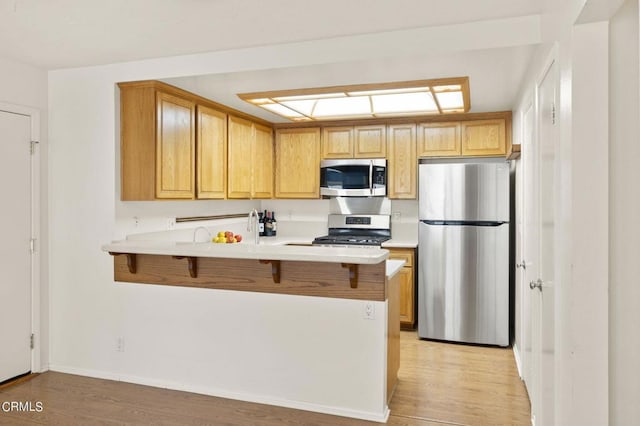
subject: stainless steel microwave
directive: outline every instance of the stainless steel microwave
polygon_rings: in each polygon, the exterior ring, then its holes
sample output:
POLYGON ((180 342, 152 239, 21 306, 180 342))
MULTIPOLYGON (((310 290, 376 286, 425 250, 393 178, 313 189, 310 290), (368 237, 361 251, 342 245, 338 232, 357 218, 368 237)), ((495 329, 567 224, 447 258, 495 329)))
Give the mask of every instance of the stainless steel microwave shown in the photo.
POLYGON ((386 159, 341 159, 337 160, 322 160, 320 174, 320 195, 325 196, 386 196, 386 184, 387 180, 386 165, 386 159))

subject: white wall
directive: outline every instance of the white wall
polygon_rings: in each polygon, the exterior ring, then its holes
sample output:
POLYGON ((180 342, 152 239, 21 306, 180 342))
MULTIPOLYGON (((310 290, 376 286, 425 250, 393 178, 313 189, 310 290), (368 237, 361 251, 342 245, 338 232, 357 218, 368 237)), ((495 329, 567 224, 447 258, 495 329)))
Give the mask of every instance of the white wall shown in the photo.
MULTIPOLYGON (((282 309, 264 309, 244 315, 250 303, 266 303, 263 296, 250 296, 231 293, 221 297, 220 292, 185 288, 169 288, 114 283, 111 257, 99 249, 104 243, 122 237, 133 229, 140 232, 161 229, 165 217, 247 211, 255 206, 290 209, 288 202, 255 201, 221 202, 122 202, 118 200, 118 107, 116 82, 275 67, 289 65, 342 61, 362 54, 357 45, 345 47, 342 39, 299 45, 259 48, 75 69, 51 71, 49 75, 50 209, 51 369, 121 379, 219 394, 233 386, 227 372, 230 368, 237 373, 238 394, 249 395, 250 372, 229 364, 233 359, 246 360, 241 353, 245 346, 221 349, 219 345, 230 337, 231 330, 245 337, 251 331, 268 333, 274 341, 282 345, 295 329, 287 329, 288 322, 296 322, 298 318, 282 318, 282 309), (125 354, 115 352, 119 337, 125 337, 125 354), (222 376, 226 377, 217 388, 212 379, 222 376), (262 328, 275 321, 279 327, 266 330, 262 328), (184 366, 197 366, 195 371, 184 366), (139 219, 137 230, 134 217, 139 219)), ((372 340, 354 353, 358 358, 370 360, 346 380, 353 389, 342 400, 350 399, 364 412, 380 412, 380 407, 364 406, 357 390, 378 361, 369 355, 385 350, 382 340, 372 340)), ((274 380, 271 385, 259 384, 255 389, 283 401, 296 399, 291 380, 280 383, 274 380)), ((336 331, 335 340, 341 342, 366 331, 367 324, 360 321, 336 331)), ((320 402, 331 409, 339 405, 326 383, 308 392, 326 394, 320 402)), ((359 310, 360 302, 347 301, 340 317, 359 310)), ((410 204, 397 207, 408 219, 416 208, 410 204)), ((387 45, 377 50, 384 55, 396 55, 394 45, 387 45)), ((293 313, 291 303, 283 298, 281 308, 293 313)), ((321 319, 318 315, 301 322, 310 326, 321 319)))
POLYGON ((637 186, 640 181, 640 94, 638 0, 628 0, 610 21, 610 65, 609 190, 610 194, 609 213, 609 255, 610 269, 609 273, 610 291, 609 298, 610 346, 609 350, 610 368, 610 413, 609 420, 611 425, 635 425, 640 417, 640 334, 637 329, 640 319, 640 289, 638 275, 638 256, 640 244, 640 191, 637 186))
MULTIPOLYGON (((629 0, 616 12, 618 2, 609 2, 576 0, 566 3, 565 13, 547 16, 543 21, 545 41, 555 43, 555 56, 560 66, 560 100, 559 104, 560 136, 555 200, 557 209, 556 273, 556 375, 555 424, 636 424, 640 414, 637 402, 640 398, 639 371, 640 339, 632 327, 640 322, 640 296, 635 265, 640 241, 640 198, 632 183, 640 181, 638 163, 640 152, 637 142, 640 135, 638 1, 629 0)), ((535 76, 545 65, 544 54, 539 54, 532 63, 514 116, 521 114, 527 99, 534 93, 535 76)))
POLYGON ((49 361, 49 323, 48 319, 49 305, 48 278, 48 221, 47 217, 48 199, 47 183, 48 179, 48 167, 47 162, 48 154, 47 131, 47 76, 46 71, 5 58, 0 57, 0 102, 37 109, 40 114, 40 190, 41 194, 40 201, 41 214, 40 229, 40 302, 41 306, 40 317, 40 334, 37 338, 37 344, 40 349, 40 361, 42 369, 46 369, 49 361))

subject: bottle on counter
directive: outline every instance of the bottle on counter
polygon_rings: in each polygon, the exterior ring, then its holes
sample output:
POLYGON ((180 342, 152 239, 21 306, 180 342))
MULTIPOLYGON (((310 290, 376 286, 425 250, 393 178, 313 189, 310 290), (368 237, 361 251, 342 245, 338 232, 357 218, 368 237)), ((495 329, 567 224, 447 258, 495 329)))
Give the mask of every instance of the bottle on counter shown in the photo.
POLYGON ((266 212, 265 227, 265 236, 273 236, 273 223, 271 217, 270 212, 266 212))
POLYGON ((264 220, 264 216, 262 212, 259 212, 258 215, 258 228, 259 236, 263 236, 265 235, 264 220))
POLYGON ((272 230, 272 235, 275 236, 276 236, 277 232, 277 222, 275 216, 275 211, 271 212, 272 230))

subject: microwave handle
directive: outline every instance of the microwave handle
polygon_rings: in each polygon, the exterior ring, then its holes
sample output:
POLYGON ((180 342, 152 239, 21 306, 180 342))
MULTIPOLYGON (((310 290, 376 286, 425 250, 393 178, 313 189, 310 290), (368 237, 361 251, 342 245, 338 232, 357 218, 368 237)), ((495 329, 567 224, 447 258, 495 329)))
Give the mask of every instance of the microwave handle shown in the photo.
POLYGON ((370 161, 369 176, 370 191, 370 195, 373 195, 373 161, 370 161))

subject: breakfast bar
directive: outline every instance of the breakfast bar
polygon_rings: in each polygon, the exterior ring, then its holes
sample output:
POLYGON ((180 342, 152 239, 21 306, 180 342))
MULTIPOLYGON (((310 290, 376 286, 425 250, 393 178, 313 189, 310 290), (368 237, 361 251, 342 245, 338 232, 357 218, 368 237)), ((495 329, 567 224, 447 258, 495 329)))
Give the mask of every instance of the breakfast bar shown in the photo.
POLYGON ((206 394, 383 422, 389 415, 388 404, 396 384, 399 365, 399 287, 397 274, 405 261, 387 260, 388 251, 383 249, 255 244, 220 244, 174 241, 123 240, 104 245, 103 250, 113 256, 115 282, 157 286, 192 287, 217 304, 233 307, 243 314, 219 323, 213 322, 206 325, 208 332, 219 339, 219 350, 215 359, 244 360, 240 362, 208 366, 209 379, 201 392, 206 394))

